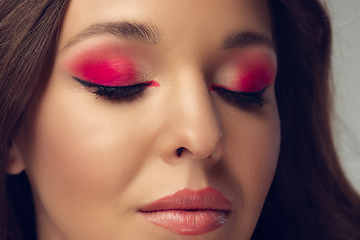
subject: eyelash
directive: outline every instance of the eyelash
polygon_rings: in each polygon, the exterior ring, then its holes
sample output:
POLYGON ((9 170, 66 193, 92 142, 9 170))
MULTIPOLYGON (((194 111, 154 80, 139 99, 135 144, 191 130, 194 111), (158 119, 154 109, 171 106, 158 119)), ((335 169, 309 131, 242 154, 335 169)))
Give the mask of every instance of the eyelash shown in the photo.
POLYGON ((153 83, 151 82, 146 82, 133 85, 129 86, 107 86, 93 83, 79 79, 75 77, 73 78, 85 87, 90 88, 89 91, 95 94, 98 98, 102 97, 108 100, 130 100, 132 99, 144 91, 149 86, 153 83))
MULTIPOLYGON (((74 79, 84 86, 88 88, 96 88, 93 90, 88 90, 93 93, 98 97, 102 97, 108 100, 130 100, 132 99, 142 92, 153 83, 149 82, 141 83, 129 86, 109 86, 101 85, 82 80, 78 78, 74 77, 74 79)), ((217 92, 220 96, 229 101, 239 106, 244 108, 248 108, 256 105, 260 107, 267 103, 262 97, 262 95, 266 89, 266 88, 258 92, 237 92, 231 91, 221 87, 216 86, 212 86, 212 89, 217 92)))
POLYGON ((248 108, 252 107, 256 105, 260 107, 267 103, 262 97, 263 94, 266 89, 266 88, 258 92, 237 92, 231 91, 221 87, 216 86, 212 86, 212 89, 215 91, 222 97, 226 100, 231 102, 242 108, 248 108))

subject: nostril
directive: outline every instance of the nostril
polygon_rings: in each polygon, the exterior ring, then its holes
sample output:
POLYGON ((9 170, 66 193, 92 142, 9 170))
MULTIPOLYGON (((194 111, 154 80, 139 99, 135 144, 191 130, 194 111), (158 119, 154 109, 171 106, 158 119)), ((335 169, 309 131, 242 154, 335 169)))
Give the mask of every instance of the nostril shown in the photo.
POLYGON ((178 157, 180 157, 182 153, 185 148, 183 147, 181 147, 177 149, 176 152, 178 157))

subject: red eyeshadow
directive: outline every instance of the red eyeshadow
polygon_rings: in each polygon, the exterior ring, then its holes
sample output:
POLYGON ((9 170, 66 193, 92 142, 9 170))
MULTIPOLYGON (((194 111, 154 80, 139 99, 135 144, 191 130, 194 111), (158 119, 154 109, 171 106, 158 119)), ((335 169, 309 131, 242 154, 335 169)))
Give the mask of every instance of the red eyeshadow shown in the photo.
POLYGON ((76 72, 79 72, 85 80, 90 81, 97 84, 109 86, 125 86, 133 84, 136 80, 136 73, 134 65, 131 60, 125 58, 118 58, 110 60, 104 60, 86 61, 78 65, 78 68, 76 72))
POLYGON ((149 86, 154 87, 160 87, 160 84, 158 82, 154 81, 150 81, 151 83, 151 85, 149 86))
POLYGON ((251 66, 247 66, 245 69, 241 69, 238 74, 237 78, 236 83, 234 86, 234 90, 236 91, 251 92, 256 92, 260 91, 270 84, 272 81, 272 75, 268 69, 266 69, 266 66, 256 65, 251 66))
POLYGON ((233 72, 230 80, 225 79, 225 83, 218 82, 216 86, 222 85, 222 87, 232 91, 243 92, 258 92, 262 90, 266 87, 270 85, 275 79, 277 68, 276 58, 274 54, 270 54, 250 49, 251 50, 245 50, 238 56, 233 59, 234 64, 231 65, 232 70, 229 71, 233 72))
POLYGON ((262 90, 269 85, 275 80, 276 70, 276 60, 275 56, 259 52, 249 50, 249 51, 245 53, 242 60, 238 64, 238 72, 236 82, 234 87, 235 91, 252 92, 257 92, 262 90))
MULTIPOLYGON (((133 57, 128 53, 128 49, 123 49, 116 45, 111 44, 109 45, 105 45, 93 46, 90 48, 64 58, 61 64, 66 71, 71 75, 82 80, 101 85, 110 86, 128 86, 140 83, 141 82, 149 82, 149 79, 147 79, 141 74, 142 72, 136 64, 133 57)), ((152 81, 152 86, 157 86, 158 82, 152 81)))

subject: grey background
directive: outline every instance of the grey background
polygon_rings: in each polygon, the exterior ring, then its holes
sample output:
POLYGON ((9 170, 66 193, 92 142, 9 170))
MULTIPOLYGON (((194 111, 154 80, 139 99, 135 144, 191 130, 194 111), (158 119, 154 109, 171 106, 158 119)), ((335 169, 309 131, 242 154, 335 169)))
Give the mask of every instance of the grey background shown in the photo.
POLYGON ((360 192, 360 0, 325 0, 331 15, 333 27, 333 39, 334 43, 333 50, 333 73, 335 85, 335 108, 336 112, 335 119, 334 133, 337 146, 343 167, 346 172, 348 177, 356 189, 360 192))

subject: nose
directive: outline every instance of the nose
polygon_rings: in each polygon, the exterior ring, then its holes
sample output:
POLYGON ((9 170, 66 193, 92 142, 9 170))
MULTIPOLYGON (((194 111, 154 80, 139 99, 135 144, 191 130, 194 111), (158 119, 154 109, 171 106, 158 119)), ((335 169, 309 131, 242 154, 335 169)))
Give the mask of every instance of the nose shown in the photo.
POLYGON ((167 95, 163 111, 166 111, 166 121, 164 121, 162 136, 159 142, 160 156, 167 161, 175 161, 180 159, 188 161, 202 162, 213 165, 220 160, 224 153, 224 147, 223 136, 219 119, 210 97, 206 83, 201 76, 196 77, 192 76, 188 77, 194 81, 180 81, 171 88, 167 95))

